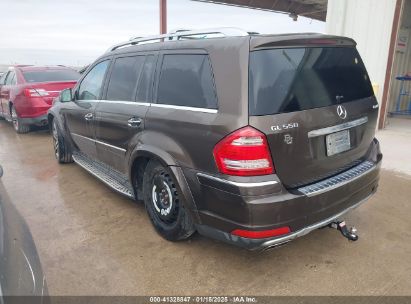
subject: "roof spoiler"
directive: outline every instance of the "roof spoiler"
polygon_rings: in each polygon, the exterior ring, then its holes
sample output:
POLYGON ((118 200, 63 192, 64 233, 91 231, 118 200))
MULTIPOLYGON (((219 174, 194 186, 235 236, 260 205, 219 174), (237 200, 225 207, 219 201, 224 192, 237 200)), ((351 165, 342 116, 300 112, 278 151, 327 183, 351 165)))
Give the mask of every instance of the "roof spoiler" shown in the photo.
POLYGON ((270 35, 253 36, 250 42, 250 50, 253 50, 266 48, 289 47, 302 47, 300 46, 312 47, 316 46, 321 47, 334 46, 332 47, 338 46, 342 47, 347 46, 356 46, 356 42, 350 38, 338 36, 327 35, 312 33, 308 33, 304 34, 270 35))

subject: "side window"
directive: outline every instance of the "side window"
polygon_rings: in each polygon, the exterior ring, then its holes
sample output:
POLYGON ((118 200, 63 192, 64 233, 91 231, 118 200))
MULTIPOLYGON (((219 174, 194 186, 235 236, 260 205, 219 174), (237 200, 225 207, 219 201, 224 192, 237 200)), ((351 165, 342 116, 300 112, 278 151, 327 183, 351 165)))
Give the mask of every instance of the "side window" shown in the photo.
POLYGON ((210 62, 207 55, 193 54, 188 55, 178 54, 173 55, 165 55, 163 58, 162 68, 159 81, 157 103, 162 104, 214 109, 217 109, 217 103, 210 62))
POLYGON ((13 77, 11 79, 11 85, 16 85, 17 82, 16 77, 17 79, 16 73, 13 73, 13 77))
POLYGON ((5 72, 0 78, 0 85, 4 85, 6 80, 7 74, 9 72, 5 72))
POLYGON ((12 85, 13 84, 13 80, 15 77, 15 72, 9 72, 9 73, 6 79, 6 83, 4 84, 8 85, 12 85))
POLYGON ((150 96, 152 81, 152 77, 154 72, 155 66, 155 56, 151 55, 148 55, 144 64, 143 70, 141 74, 137 89, 137 93, 136 100, 140 102, 149 102, 150 100, 150 96))
POLYGON ((95 100, 99 98, 102 87, 104 76, 106 71, 109 64, 109 59, 98 64, 92 68, 82 81, 79 88, 78 93, 78 100, 95 100))
POLYGON ((107 91, 107 100, 130 101, 134 101, 137 83, 139 79, 145 59, 145 56, 135 56, 129 57, 116 58, 111 75, 107 91))

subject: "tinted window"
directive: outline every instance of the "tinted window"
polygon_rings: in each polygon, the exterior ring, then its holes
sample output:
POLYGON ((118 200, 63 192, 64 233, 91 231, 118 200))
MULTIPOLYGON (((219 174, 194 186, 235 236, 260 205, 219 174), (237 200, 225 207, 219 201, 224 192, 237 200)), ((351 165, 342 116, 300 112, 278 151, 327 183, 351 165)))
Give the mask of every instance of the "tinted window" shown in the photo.
POLYGON ((77 71, 68 69, 46 69, 48 70, 34 71, 27 71, 23 72, 23 75, 26 81, 31 83, 36 82, 42 82, 65 81, 77 81, 80 76, 80 75, 77 71))
POLYGON ((140 76, 145 59, 145 56, 136 56, 132 57, 116 58, 111 75, 107 92, 107 100, 134 101, 134 97, 135 95, 137 82, 140 76))
POLYGON ((0 78, 0 85, 1 85, 5 84, 7 73, 6 71, 0 78))
POLYGON ((158 103, 163 104, 207 108, 216 109, 217 105, 210 63, 207 55, 164 55, 158 90, 158 103))
POLYGON ((108 66, 109 62, 108 60, 99 63, 91 69, 82 81, 78 92, 79 100, 95 100, 99 98, 102 87, 104 76, 108 66))
POLYGON ((13 77, 11 79, 11 85, 15 85, 17 83, 16 79, 16 75, 17 74, 13 73, 13 77))
POLYGON ((9 72, 9 74, 7 76, 6 81, 6 85, 13 85, 15 83, 14 80, 15 76, 15 72, 9 72))
POLYGON ((250 54, 249 97, 249 105, 250 115, 263 115, 290 112, 328 106, 351 101, 372 96, 373 92, 366 70, 356 48, 295 48, 293 49, 279 49, 255 51, 250 54))
POLYGON ((142 102, 147 102, 150 100, 150 96, 152 81, 152 76, 154 71, 155 65, 155 56, 150 55, 146 57, 146 59, 143 70, 141 74, 138 86, 136 100, 142 102))

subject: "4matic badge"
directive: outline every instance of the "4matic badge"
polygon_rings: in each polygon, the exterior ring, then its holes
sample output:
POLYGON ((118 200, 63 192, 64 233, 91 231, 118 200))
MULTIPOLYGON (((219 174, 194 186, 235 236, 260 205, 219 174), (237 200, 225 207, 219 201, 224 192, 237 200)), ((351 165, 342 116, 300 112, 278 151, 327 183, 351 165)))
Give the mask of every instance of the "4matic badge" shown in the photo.
POLYGON ((285 135, 284 136, 284 142, 289 145, 293 143, 293 137, 291 135, 287 134, 285 135))

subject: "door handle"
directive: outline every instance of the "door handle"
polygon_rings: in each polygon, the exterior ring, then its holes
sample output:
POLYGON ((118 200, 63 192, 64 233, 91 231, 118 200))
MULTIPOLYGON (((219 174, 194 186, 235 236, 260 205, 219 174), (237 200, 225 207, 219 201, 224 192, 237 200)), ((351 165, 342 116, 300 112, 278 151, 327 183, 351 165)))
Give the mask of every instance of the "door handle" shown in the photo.
POLYGON ((94 116, 93 113, 88 113, 84 116, 85 120, 89 121, 89 120, 93 119, 94 116))
POLYGON ((141 126, 142 120, 140 118, 136 117, 133 117, 128 120, 128 126, 135 128, 137 128, 141 126))

